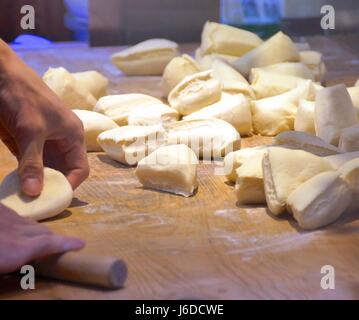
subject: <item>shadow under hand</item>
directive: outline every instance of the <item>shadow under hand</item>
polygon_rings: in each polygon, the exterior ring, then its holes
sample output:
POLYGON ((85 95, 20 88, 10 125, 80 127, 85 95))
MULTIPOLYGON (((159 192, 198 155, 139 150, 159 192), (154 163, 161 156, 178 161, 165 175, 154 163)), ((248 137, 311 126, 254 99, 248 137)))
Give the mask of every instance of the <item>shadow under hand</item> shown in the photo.
POLYGON ((81 200, 77 198, 73 198, 73 199, 69 207, 69 208, 73 208, 82 207, 87 205, 90 203, 81 200))
POLYGON ((49 218, 42 221, 47 222, 51 222, 60 220, 65 219, 71 216, 72 215, 71 211, 67 210, 66 210, 61 213, 51 218, 49 218))

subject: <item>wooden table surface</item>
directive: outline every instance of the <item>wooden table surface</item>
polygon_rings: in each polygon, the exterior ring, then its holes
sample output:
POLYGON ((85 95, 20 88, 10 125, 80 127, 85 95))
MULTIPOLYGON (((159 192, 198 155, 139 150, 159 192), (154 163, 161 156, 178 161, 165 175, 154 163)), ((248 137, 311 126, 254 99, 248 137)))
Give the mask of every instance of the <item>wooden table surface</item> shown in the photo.
MULTIPOLYGON (((199 189, 195 196, 188 198, 143 189, 134 176, 134 169, 123 166, 110 159, 103 153, 90 153, 91 174, 89 178, 75 193, 76 197, 68 210, 59 216, 44 223, 59 233, 81 237, 87 241, 86 252, 122 257, 127 262, 129 269, 129 277, 124 288, 116 291, 99 290, 69 284, 37 279, 35 291, 24 291, 19 288, 19 279, 12 276, 3 277, 0 281, 0 298, 5 299, 246 299, 276 299, 359 298, 359 226, 358 215, 345 216, 332 226, 317 231, 305 232, 298 229, 296 223, 289 215, 279 218, 272 216, 265 207, 239 207, 232 187, 224 177, 213 175, 215 164, 201 164, 198 169, 199 189), (320 284, 322 276, 321 269, 323 265, 332 265, 335 269, 335 290, 323 290, 320 284)), ((72 71, 98 69, 111 79, 110 93, 140 92, 160 97, 159 77, 123 77, 109 62, 109 55, 119 48, 89 48, 79 44, 60 44, 54 48, 39 50, 19 50, 19 55, 41 75, 50 66, 63 66, 72 71)), ((359 75, 358 50, 351 47, 352 39, 315 37, 308 39, 313 48, 321 50, 325 53, 329 71, 327 80, 330 84, 344 81, 350 86, 359 75)), ((2 144, 0 150, 0 179, 17 166, 15 161, 2 144)), ((243 147, 272 142, 270 138, 251 137, 243 140, 243 147)), ((181 46, 184 52, 193 51, 194 45, 181 46)))

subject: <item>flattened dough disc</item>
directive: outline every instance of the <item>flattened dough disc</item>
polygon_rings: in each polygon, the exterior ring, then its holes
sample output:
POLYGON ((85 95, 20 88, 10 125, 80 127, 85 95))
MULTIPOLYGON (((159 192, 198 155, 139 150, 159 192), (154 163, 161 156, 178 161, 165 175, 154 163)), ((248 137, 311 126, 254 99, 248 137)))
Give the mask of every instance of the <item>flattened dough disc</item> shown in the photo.
POLYGON ((47 219, 53 217, 62 212, 70 205, 73 197, 73 191, 71 186, 65 176, 61 172, 48 168, 44 168, 44 185, 42 193, 37 198, 32 198, 27 196, 22 193, 19 180, 18 171, 16 170, 6 176, 0 186, 0 203, 15 211, 21 216, 27 217, 37 221, 47 219))

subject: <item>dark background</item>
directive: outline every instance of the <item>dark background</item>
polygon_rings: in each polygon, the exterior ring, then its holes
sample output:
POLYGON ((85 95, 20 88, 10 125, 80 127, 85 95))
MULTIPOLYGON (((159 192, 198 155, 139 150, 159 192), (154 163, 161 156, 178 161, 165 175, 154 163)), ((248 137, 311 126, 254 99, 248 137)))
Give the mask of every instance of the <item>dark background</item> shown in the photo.
POLYGON ((68 41, 72 39, 72 34, 64 25, 64 21, 65 7, 62 0, 0 0, 0 37, 7 42, 11 42, 13 40, 19 35, 27 32, 48 38, 54 41, 68 41), (29 30, 25 31, 21 29, 20 24, 21 17, 20 10, 22 6, 27 4, 31 5, 35 8, 36 16, 35 23, 36 21, 36 26, 35 30, 29 30))

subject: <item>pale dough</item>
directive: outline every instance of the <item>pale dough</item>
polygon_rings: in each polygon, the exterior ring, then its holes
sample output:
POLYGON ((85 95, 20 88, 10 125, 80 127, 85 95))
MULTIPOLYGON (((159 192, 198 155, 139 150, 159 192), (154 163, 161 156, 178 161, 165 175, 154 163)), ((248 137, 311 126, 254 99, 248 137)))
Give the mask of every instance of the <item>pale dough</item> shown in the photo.
POLYGON ((235 183, 237 179, 237 175, 236 170, 241 166, 248 160, 258 155, 263 156, 266 151, 266 146, 258 146, 256 147, 250 147, 231 152, 226 155, 224 159, 224 173, 229 181, 235 183))
POLYGON ((169 127, 168 136, 168 144, 184 144, 190 146, 197 156, 205 159, 218 158, 225 156, 228 153, 240 149, 241 137, 234 127, 225 121, 213 118, 207 119, 185 120, 175 123, 169 127))
POLYGON ((96 112, 84 110, 72 110, 76 115, 82 122, 84 127, 86 147, 87 147, 87 151, 92 152, 103 151, 97 141, 98 135, 103 132, 118 127, 118 125, 110 118, 102 114, 96 112))
POLYGON ((107 91, 109 80, 99 72, 91 70, 92 71, 89 71, 73 73, 71 74, 74 76, 78 83, 79 83, 89 91, 97 100, 103 96, 107 95, 107 91))
POLYGON ((357 122, 357 116, 350 97, 345 85, 341 84, 338 85, 322 89, 317 94, 315 105, 315 127, 317 136, 334 145, 338 145, 340 136, 342 129, 355 125, 357 122))
POLYGON ((251 87, 246 79, 237 71, 225 62, 219 59, 215 59, 212 63, 212 73, 214 78, 221 82, 223 92, 234 94, 241 93, 245 95, 250 98, 254 98, 254 93, 251 87))
POLYGON ((174 57, 178 55, 178 47, 177 43, 164 39, 149 39, 113 55, 111 58, 112 63, 127 75, 138 75, 136 76, 144 75, 162 75, 163 72, 166 66, 174 57))
POLYGON ((354 126, 343 129, 340 136, 339 143, 339 149, 343 152, 348 152, 359 151, 359 124, 354 125, 354 126))
POLYGON ((102 132, 97 139, 98 143, 108 156, 121 163, 127 165, 136 165, 139 161, 159 147, 165 144, 166 140, 165 135, 165 130, 160 126, 157 125, 153 126, 125 126, 102 132))
POLYGON ((305 151, 299 150, 292 150, 279 147, 270 147, 264 155, 263 160, 263 170, 265 194, 268 207, 275 216, 285 212, 288 195, 303 183, 312 177, 322 172, 334 170, 330 163, 325 159, 314 155, 305 151))
POLYGON ((98 101, 94 109, 95 113, 96 112, 102 113, 107 116, 114 120, 119 126, 128 125, 128 118, 131 112, 135 111, 136 108, 145 107, 155 104, 162 104, 162 101, 154 97, 143 94, 131 93, 129 94, 111 95, 103 97, 98 101))
POLYGON ((168 97, 169 104, 182 115, 187 115, 196 111, 204 107, 212 104, 220 100, 221 96, 221 84, 218 80, 214 79, 211 71, 203 71, 186 77, 171 91, 168 97))
POLYGON ((18 170, 14 171, 3 180, 0 186, 0 203, 15 211, 21 216, 30 218, 39 221, 53 217, 64 211, 71 203, 73 196, 73 191, 71 186, 65 176, 61 172, 48 168, 44 168, 44 183, 42 192, 37 198, 32 198, 27 196, 22 193, 20 184, 18 170))
POLYGON ((197 178, 197 169, 198 159, 192 150, 185 145, 179 144, 181 145, 164 146, 158 149, 139 162, 135 173, 141 183, 147 188, 164 191, 188 197, 192 195, 198 187, 197 178))
POLYGON ((311 50, 310 44, 307 42, 295 42, 295 44, 296 48, 300 51, 304 51, 311 50))
MULTIPOLYGON (((255 94, 256 99, 258 99, 275 96, 289 91, 295 88, 308 82, 308 80, 293 76, 279 74, 267 71, 263 69, 256 68, 251 70, 251 85, 253 90, 255 94)), ((314 91, 314 88, 311 89, 314 91)))
POLYGON ((167 97, 173 88, 179 83, 187 76, 197 73, 201 71, 199 66, 195 60, 188 55, 184 54, 184 55, 174 58, 169 62, 164 71, 162 81, 161 83, 163 96, 167 97))
POLYGON ((281 74, 282 75, 293 76, 314 81, 315 77, 313 73, 304 63, 298 62, 283 62, 281 63, 275 64, 263 67, 263 70, 273 73, 281 74))
POLYGON ((241 56, 244 54, 260 45, 263 41, 255 34, 251 32, 241 29, 226 25, 213 22, 206 22, 206 23, 202 32, 201 43, 201 54, 204 55, 212 53, 217 53, 237 56, 241 56))
POLYGON ((326 160, 329 161, 333 168, 337 169, 345 164, 350 161, 356 158, 359 158, 359 151, 355 151, 357 152, 351 152, 334 155, 325 157, 326 160))
POLYGON ((276 136, 273 141, 274 145, 284 146, 288 148, 294 149, 298 149, 303 150, 309 152, 318 156, 326 156, 338 154, 340 153, 340 149, 336 147, 313 135, 302 132, 290 131, 286 131, 276 136))
POLYGON ((347 183, 341 178, 339 172, 323 172, 306 181, 288 196, 288 210, 292 212, 294 217, 298 222, 299 226, 304 229, 316 229, 334 222, 341 216, 348 207, 351 202, 352 194, 347 183))
POLYGON ((273 36, 254 49, 250 51, 241 57, 237 60, 233 62, 233 66, 244 76, 248 76, 252 68, 263 67, 274 64, 284 62, 298 62, 300 58, 299 53, 295 45, 289 37, 281 32, 279 32, 273 36))
POLYGON ((228 55, 215 53, 203 55, 202 56, 201 51, 199 47, 195 52, 195 58, 200 67, 203 71, 207 70, 212 69, 212 67, 213 61, 217 60, 221 60, 231 65, 234 61, 238 59, 238 56, 236 56, 228 55))
POLYGON ((359 196, 359 157, 357 158, 352 160, 346 163, 337 170, 340 172, 342 178, 347 182, 353 194, 352 201, 348 209, 348 212, 357 213, 359 209, 359 200, 358 202, 359 196))
POLYGON ((298 104, 301 99, 307 99, 310 94, 311 88, 311 81, 307 79, 305 83, 292 90, 277 96, 266 98, 260 100, 252 101, 251 106, 254 131, 258 134, 266 136, 274 136, 284 131, 293 130, 294 128, 294 121, 296 116, 298 104))
POLYGON ((239 132, 241 136, 247 136, 251 134, 252 130, 252 118, 250 104, 248 100, 244 95, 240 94, 233 95, 226 93, 222 93, 221 98, 219 101, 209 106, 203 108, 198 111, 190 114, 182 119, 187 120, 200 119, 211 118, 215 118, 223 120, 229 123, 239 132))
POLYGON ((309 50, 299 51, 300 57, 300 61, 306 65, 313 72, 316 81, 322 81, 326 73, 326 67, 323 61, 322 57, 322 53, 321 53, 317 51, 309 50))
POLYGON ((316 102, 307 100, 301 99, 299 103, 295 120, 294 125, 294 129, 295 131, 306 132, 306 133, 316 135, 315 128, 314 116, 315 112, 315 103, 316 102))
POLYGON ((237 178, 235 188, 236 195, 239 203, 242 204, 265 204, 266 202, 264 187, 263 174, 262 163, 263 157, 265 152, 258 152, 245 161, 236 171, 237 178))
POLYGON ((59 98, 63 102, 65 106, 71 109, 77 109, 92 110, 96 103, 96 99, 90 92, 90 91, 79 82, 76 79, 73 75, 64 68, 60 67, 61 68, 49 68, 47 72, 43 76, 43 80, 47 85, 59 98))
POLYGON ((357 114, 358 121, 359 119, 359 86, 354 86, 356 87, 351 87, 347 88, 348 92, 350 96, 354 107, 357 114))
POLYGON ((180 116, 178 112, 174 109, 162 103, 155 103, 157 104, 144 105, 136 107, 129 111, 127 119, 128 121, 128 125, 137 125, 141 126, 154 125, 163 124, 161 125, 166 126, 179 120, 180 120, 180 116))

